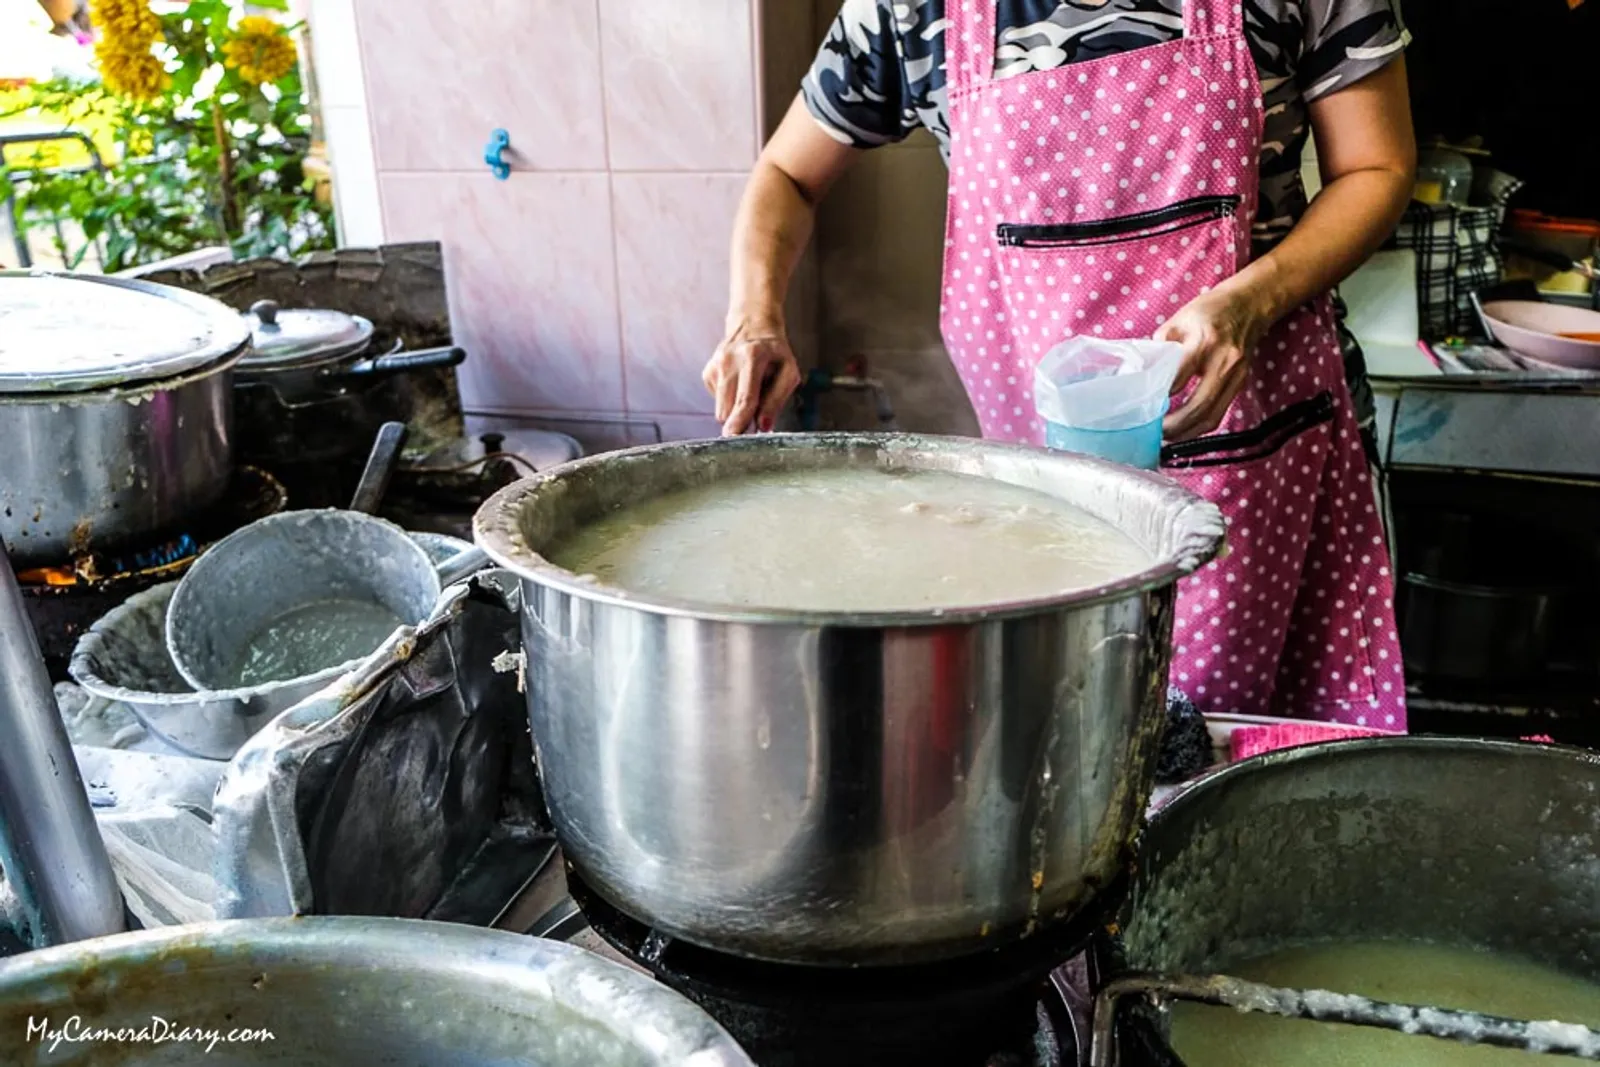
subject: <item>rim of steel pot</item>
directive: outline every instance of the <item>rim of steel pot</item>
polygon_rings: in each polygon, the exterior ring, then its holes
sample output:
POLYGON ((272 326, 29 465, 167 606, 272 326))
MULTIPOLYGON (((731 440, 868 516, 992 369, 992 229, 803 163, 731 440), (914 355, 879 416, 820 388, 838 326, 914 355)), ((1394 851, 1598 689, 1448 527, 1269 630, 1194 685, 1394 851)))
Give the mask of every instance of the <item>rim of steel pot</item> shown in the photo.
MULTIPOLYGON (((754 1067, 750 1059, 710 1015, 680 994, 644 975, 573 945, 490 929, 410 919, 318 916, 221 921, 120 934, 31 952, 0 962, 0 1018, 13 1024, 0 1049, 18 1055, 38 1043, 28 1019, 45 1016, 56 1026, 77 1015, 85 1029, 149 1026, 152 1011, 178 1015, 173 1026, 209 1030, 265 1029, 276 1034, 270 1041, 219 1048, 219 1059, 231 1063, 289 1062, 284 1053, 307 1055, 333 1032, 347 1053, 362 1037, 348 1024, 352 1013, 376 1034, 398 1027, 415 1038, 459 1047, 461 1063, 532 1064, 543 1060, 531 1035, 564 1021, 577 1032, 571 1054, 551 1061, 576 1064, 626 1048, 630 1062, 665 1067, 754 1067), (294 989, 308 979, 323 991, 295 1001, 294 989), (433 992, 446 1010, 429 1013, 420 1001, 433 992)), ((111 1058, 120 1063, 147 1063, 163 1058, 154 1050, 147 1059, 120 1053, 111 1058)))
POLYGON ((374 324, 363 317, 336 310, 316 308, 283 308, 275 301, 264 299, 255 302, 242 317, 252 335, 252 351, 238 364, 241 376, 316 369, 331 365, 363 353, 372 341, 374 324))
MULTIPOLYGON (((1600 752, 1562 745, 1497 739, 1437 736, 1392 736, 1331 741, 1268 752, 1210 772, 1181 788, 1150 817, 1138 844, 1138 868, 1116 919, 1101 932, 1091 954, 1097 990, 1118 977, 1154 973, 1206 974, 1268 951, 1308 942, 1410 938, 1447 945, 1469 945, 1549 964, 1582 958, 1584 971, 1594 971, 1594 909, 1593 830, 1600 820, 1600 752), (1541 870, 1571 877, 1548 886, 1550 900, 1529 889, 1541 870), (1499 810, 1517 813, 1499 826, 1460 822, 1499 810), (1463 815, 1451 790, 1468 797, 1474 810, 1463 815), (1512 883, 1498 888, 1485 871, 1502 871, 1512 883), (1460 887, 1449 901, 1435 892, 1441 884, 1460 887), (1380 871, 1368 868, 1379 857, 1395 863, 1380 871), (1429 872, 1418 886, 1411 878, 1424 864, 1429 872), (1371 891, 1352 896, 1345 880, 1371 891), (1464 901, 1465 895, 1481 890, 1485 901, 1464 901), (1390 905, 1400 886, 1411 895, 1390 905), (1384 905, 1362 910, 1366 896, 1384 905)), ((1145 1007, 1129 998, 1114 1018, 1125 1063, 1174 1063, 1145 1007), (1129 1056, 1143 1044, 1150 1054, 1129 1056)))
POLYGON ((1168 585, 1211 561, 1222 549, 1226 527, 1216 506, 1159 474, 1123 467, 1083 455, 967 438, 896 433, 799 433, 758 435, 650 445, 582 458, 508 486, 484 502, 473 520, 474 539, 494 563, 523 578, 586 600, 667 615, 734 623, 863 628, 943 626, 1038 614, 1043 611, 1099 604, 1168 585), (587 479, 611 465, 646 463, 656 456, 677 450, 693 458, 721 453, 764 452, 785 448, 830 450, 847 456, 871 449, 881 469, 938 469, 985 478, 983 458, 992 457, 1020 464, 1116 473, 1129 488, 1137 486, 1179 505, 1179 529, 1170 548, 1149 567, 1116 582, 1075 591, 959 609, 881 612, 784 611, 733 608, 676 598, 634 594, 585 579, 548 561, 526 542, 519 518, 543 496, 559 500, 571 483, 587 479), (896 464, 896 457, 914 455, 933 462, 896 464))
POLYGON ((236 312, 211 297, 170 286, 137 280, 66 272, 36 271, 0 271, 0 394, 18 398, 141 387, 180 379, 195 380, 236 364, 250 346, 250 331, 236 312), (38 366, 40 352, 52 355, 54 366, 38 366))
POLYGON ((1209 793, 1225 789, 1238 777, 1248 777, 1281 766, 1336 757, 1347 748, 1364 752, 1394 749, 1426 752, 1449 751, 1498 751, 1527 755, 1532 751, 1550 754, 1550 758, 1564 758, 1573 762, 1600 765, 1600 753, 1569 745, 1490 738, 1419 735, 1395 735, 1382 737, 1346 738, 1274 750, 1209 771, 1177 787, 1150 817, 1146 838, 1167 820, 1181 816, 1186 805, 1209 793))

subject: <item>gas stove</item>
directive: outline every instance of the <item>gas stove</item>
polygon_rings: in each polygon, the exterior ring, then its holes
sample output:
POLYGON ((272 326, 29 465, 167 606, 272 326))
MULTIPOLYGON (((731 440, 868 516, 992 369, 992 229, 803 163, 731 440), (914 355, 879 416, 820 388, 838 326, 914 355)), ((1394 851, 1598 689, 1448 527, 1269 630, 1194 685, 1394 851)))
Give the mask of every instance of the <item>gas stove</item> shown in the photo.
POLYGON ((177 580, 208 545, 258 519, 285 509, 288 494, 277 478, 265 471, 246 466, 237 468, 224 498, 179 530, 131 544, 113 552, 88 553, 50 566, 27 569, 17 574, 25 605, 53 681, 66 679, 66 666, 79 635, 99 618, 134 594, 164 582, 177 580))
POLYGON ((1082 951, 1099 925, 1099 912, 1042 940, 966 960, 918 967, 841 969, 785 966, 732 957, 671 938, 617 911, 586 886, 556 855, 496 925, 574 944, 657 979, 701 1006, 724 1027, 760 1067, 881 1067, 893 1063, 924 1067, 1079 1067, 1087 1050, 1089 965, 1082 951))

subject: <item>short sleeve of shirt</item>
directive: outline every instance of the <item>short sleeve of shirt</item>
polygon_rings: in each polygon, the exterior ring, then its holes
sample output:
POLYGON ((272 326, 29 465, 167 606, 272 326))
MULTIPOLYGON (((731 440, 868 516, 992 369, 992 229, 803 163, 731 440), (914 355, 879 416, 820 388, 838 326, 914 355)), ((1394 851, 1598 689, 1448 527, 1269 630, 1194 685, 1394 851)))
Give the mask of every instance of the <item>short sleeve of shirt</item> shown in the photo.
POLYGON ((858 147, 872 147, 902 140, 919 125, 916 113, 905 106, 908 94, 891 0, 845 0, 802 84, 802 96, 813 117, 835 138, 858 147))
POLYGON ((1397 0, 1305 0, 1305 41, 1297 75, 1303 98, 1308 102, 1354 83, 1382 68, 1399 56, 1410 42, 1410 36, 1404 25, 1397 0))

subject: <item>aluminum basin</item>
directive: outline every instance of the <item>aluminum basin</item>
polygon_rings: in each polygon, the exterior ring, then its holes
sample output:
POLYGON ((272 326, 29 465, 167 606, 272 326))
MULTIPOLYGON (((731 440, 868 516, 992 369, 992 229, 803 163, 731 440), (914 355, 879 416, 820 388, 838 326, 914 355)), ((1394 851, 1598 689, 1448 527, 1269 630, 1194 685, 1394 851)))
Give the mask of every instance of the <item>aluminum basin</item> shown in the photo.
POLYGON ((363 1067, 380 1064, 473 1067, 754 1067, 732 1040, 698 1007, 648 978, 569 945, 493 931, 409 920, 323 917, 214 923, 96 939, 28 954, 0 963, 0 1061, 9 1064, 70 1064, 74 1067, 363 1067), (84 1040, 86 1032, 125 1030, 123 1040, 84 1040), (177 1041, 173 1036, 186 1030, 219 1036, 177 1041), (163 1043, 139 1042, 139 1032, 167 1035, 163 1043), (68 1034, 55 1048, 43 1028, 68 1034))
MULTIPOLYGON (((1505 954, 1600 982, 1600 754, 1550 745, 1437 737, 1392 737, 1336 742, 1274 752, 1229 766, 1178 794, 1154 817, 1142 843, 1139 869, 1116 936, 1104 945, 1103 973, 1210 974, 1283 949, 1321 942, 1415 941, 1505 954)), ((1164 1016, 1127 1001, 1119 1025, 1123 1053, 1163 1043, 1164 1016)))

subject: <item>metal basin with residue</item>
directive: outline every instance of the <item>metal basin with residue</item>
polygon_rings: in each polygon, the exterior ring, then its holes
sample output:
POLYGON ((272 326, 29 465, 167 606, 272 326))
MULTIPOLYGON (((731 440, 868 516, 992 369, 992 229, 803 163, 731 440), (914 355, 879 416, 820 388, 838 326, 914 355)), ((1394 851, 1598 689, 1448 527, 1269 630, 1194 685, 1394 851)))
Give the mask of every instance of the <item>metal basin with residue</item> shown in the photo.
MULTIPOLYGON (((1275 752, 1230 766, 1180 792, 1157 813, 1141 843, 1139 867, 1117 936, 1102 946, 1105 975, 1208 975, 1287 948, 1321 943, 1407 941, 1505 954, 1584 979, 1600 981, 1600 754, 1548 745, 1436 737, 1401 737, 1337 742, 1275 752)), ((1166 1015, 1130 998, 1115 1018, 1124 1067, 1173 1062, 1165 1045, 1166 1015)))
POLYGON ((74 1067, 258 1067, 364 1067, 381 1064, 465 1067, 754 1067, 709 1015, 649 978, 569 945, 487 930, 410 920, 320 917, 237 921, 119 935, 34 952, 0 963, 0 1061, 9 1064, 70 1064, 74 1067), (136 1038, 141 1033, 164 1037, 159 1043, 136 1038))

